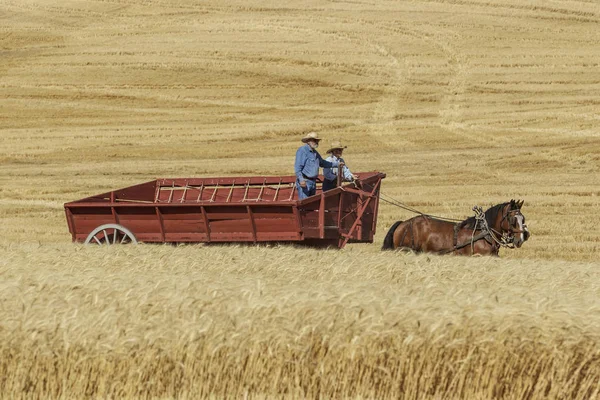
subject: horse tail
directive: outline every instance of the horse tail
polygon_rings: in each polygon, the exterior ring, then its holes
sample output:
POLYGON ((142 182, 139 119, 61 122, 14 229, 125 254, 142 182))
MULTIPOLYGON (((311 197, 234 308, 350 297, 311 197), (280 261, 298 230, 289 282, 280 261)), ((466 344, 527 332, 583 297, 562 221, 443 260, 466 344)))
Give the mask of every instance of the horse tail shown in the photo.
POLYGON ((383 243, 382 250, 392 250, 394 249, 394 245, 393 241, 394 233, 396 229, 403 221, 396 221, 398 222, 394 223, 388 232, 385 238, 383 243))

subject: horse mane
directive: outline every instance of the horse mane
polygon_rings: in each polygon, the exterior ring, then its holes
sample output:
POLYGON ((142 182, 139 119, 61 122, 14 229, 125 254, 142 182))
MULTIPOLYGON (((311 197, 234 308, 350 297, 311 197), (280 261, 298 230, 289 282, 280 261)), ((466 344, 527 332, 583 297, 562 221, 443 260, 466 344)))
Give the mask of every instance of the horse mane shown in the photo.
MULTIPOLYGON (((510 203, 506 202, 491 207, 485 211, 485 218, 487 223, 489 227, 493 227, 497 218, 498 214, 501 213, 504 207, 510 203)), ((476 217, 472 216, 459 223, 458 229, 466 228, 474 229, 476 222, 476 217)))

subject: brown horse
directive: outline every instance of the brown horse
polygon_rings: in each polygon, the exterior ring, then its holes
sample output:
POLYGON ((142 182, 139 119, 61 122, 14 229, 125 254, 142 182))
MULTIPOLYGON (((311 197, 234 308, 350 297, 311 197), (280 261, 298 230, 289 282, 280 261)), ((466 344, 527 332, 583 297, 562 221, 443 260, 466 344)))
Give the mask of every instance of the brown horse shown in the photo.
POLYGON ((476 215, 458 223, 450 222, 426 215, 417 216, 405 221, 398 221, 391 227, 384 240, 382 250, 395 249, 408 249, 417 252, 432 252, 443 254, 471 255, 475 254, 486 255, 498 255, 500 247, 519 248, 529 238, 530 234, 525 223, 525 217, 521 212, 521 208, 524 202, 512 200, 509 202, 496 205, 483 212, 478 206, 474 208, 476 215))

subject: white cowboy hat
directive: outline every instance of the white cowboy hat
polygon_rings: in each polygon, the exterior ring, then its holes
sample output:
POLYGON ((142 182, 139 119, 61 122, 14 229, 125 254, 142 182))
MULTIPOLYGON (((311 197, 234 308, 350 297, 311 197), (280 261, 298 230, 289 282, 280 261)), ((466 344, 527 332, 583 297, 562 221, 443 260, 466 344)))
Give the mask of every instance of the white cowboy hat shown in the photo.
POLYGON ((309 132, 305 137, 300 140, 305 143, 306 143, 310 140, 320 141, 322 139, 320 138, 319 138, 316 132, 309 132))
POLYGON ((336 149, 343 149, 347 148, 347 146, 343 146, 340 141, 334 141, 329 148, 326 153, 331 153, 336 149))

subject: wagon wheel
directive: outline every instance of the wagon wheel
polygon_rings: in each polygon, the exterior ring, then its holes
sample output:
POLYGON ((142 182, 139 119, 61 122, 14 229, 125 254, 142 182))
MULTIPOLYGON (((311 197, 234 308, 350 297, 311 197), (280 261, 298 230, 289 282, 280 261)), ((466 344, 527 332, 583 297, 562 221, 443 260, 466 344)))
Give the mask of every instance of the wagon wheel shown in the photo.
POLYGON ((116 244, 137 244, 137 241, 133 233, 123 226, 116 224, 106 224, 98 227, 91 232, 86 239, 85 244, 111 245, 116 244))

